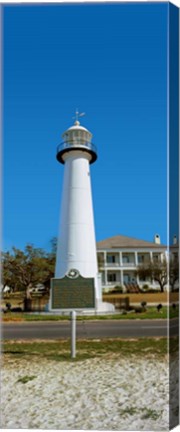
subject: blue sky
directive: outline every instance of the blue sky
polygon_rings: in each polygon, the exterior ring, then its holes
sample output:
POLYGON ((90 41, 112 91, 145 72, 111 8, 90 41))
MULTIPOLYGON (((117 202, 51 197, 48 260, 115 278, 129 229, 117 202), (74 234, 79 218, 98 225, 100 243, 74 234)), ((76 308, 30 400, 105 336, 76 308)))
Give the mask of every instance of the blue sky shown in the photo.
POLYGON ((81 121, 93 134, 93 143, 98 147, 98 160, 91 168, 96 235, 97 240, 120 234, 152 241, 155 233, 160 234, 162 242, 166 244, 167 228, 166 208, 167 124, 167 3, 126 4, 100 4, 32 5, 4 6, 3 11, 4 38, 3 43, 3 72, 4 76, 3 127, 3 249, 9 249, 13 245, 22 249, 27 242, 48 249, 51 237, 58 235, 59 214, 63 173, 63 166, 56 161, 56 147, 61 141, 61 135, 73 122, 72 117, 77 107, 87 115, 81 121))

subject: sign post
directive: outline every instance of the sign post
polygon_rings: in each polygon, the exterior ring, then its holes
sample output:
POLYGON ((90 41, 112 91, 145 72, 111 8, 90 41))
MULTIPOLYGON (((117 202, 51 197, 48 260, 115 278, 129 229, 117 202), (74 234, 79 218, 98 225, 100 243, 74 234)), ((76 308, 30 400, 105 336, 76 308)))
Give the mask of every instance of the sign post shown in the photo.
POLYGON ((95 312, 96 308, 95 287, 94 278, 85 278, 81 276, 77 270, 73 269, 69 273, 62 278, 52 278, 51 281, 50 304, 49 310, 57 313, 66 312, 70 312, 71 326, 71 357, 72 359, 76 357, 76 314, 79 312, 86 311, 86 310, 95 312))
POLYGON ((70 315, 71 315, 71 358, 75 358, 76 356, 76 312, 74 311, 72 311, 70 315))

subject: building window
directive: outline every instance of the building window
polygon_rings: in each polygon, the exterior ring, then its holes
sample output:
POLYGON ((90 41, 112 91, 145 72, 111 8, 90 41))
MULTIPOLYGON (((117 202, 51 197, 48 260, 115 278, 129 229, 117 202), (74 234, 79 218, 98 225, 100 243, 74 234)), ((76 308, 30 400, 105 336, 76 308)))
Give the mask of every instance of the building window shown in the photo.
POLYGON ((145 277, 141 277, 138 279, 142 282, 144 282, 148 279, 145 277))
POLYGON ((178 259, 178 253, 173 253, 173 257, 174 261, 176 261, 177 263, 178 259))
POLYGON ((112 274, 107 274, 107 278, 108 282, 116 282, 116 274, 114 273, 110 273, 112 274))
POLYGON ((131 276, 128 274, 124 274, 124 275, 123 279, 124 283, 130 283, 131 281, 131 276))
POLYGON ((144 263, 144 255, 138 255, 138 263, 144 263))
POLYGON ((160 255, 156 254, 157 255, 153 254, 153 260, 155 263, 159 262, 160 258, 160 255))
POLYGON ((107 255, 107 263, 115 263, 116 262, 115 257, 115 255, 107 255))
POLYGON ((125 255, 126 256, 123 256, 122 260, 123 258, 123 263, 129 263, 130 261, 130 257, 125 255))

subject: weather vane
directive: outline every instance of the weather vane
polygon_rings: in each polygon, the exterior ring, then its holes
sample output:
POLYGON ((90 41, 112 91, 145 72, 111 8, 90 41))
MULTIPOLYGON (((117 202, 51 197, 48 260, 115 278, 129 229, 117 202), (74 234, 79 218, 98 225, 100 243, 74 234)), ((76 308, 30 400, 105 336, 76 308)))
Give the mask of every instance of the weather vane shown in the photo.
POLYGON ((85 112, 81 113, 79 113, 78 109, 76 109, 75 116, 72 118, 75 119, 77 122, 79 119, 79 117, 81 117, 85 115, 85 112))

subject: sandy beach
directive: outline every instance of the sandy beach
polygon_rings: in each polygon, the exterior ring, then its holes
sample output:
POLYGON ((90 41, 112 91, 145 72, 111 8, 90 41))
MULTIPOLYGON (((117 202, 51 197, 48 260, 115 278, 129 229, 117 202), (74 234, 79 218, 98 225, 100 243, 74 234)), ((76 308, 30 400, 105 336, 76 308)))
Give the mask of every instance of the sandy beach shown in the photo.
POLYGON ((2 420, 1 428, 20 428, 55 429, 65 430, 70 429, 101 430, 167 430, 169 417, 168 402, 169 379, 167 358, 148 357, 144 358, 122 358, 116 353, 99 358, 88 359, 76 362, 47 360, 36 357, 29 359, 14 358, 6 354, 2 371, 2 420))

